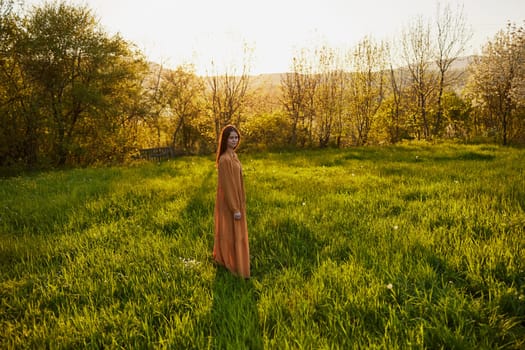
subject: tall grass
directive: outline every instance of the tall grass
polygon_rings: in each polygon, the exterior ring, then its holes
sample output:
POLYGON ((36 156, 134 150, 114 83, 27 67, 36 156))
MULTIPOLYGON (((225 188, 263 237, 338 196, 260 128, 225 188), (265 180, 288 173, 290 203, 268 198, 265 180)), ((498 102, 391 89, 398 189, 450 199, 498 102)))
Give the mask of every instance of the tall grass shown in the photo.
POLYGON ((216 176, 212 157, 188 157, 158 164, 140 164, 128 167, 55 171, 0 180, 0 348, 47 348, 344 349, 354 348, 413 349, 517 349, 525 347, 525 150, 484 145, 469 146, 415 144, 395 147, 252 154, 241 154, 248 198, 248 218, 253 278, 247 282, 236 278, 212 262, 213 216, 216 176))

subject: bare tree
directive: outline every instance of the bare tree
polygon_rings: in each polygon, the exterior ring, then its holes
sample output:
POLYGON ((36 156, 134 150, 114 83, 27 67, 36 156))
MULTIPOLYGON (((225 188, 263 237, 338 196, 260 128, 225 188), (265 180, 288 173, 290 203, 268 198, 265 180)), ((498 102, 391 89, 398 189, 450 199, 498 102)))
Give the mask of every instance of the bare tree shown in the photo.
MULTIPOLYGON (((344 73, 342 68, 341 57, 335 50, 326 46, 322 46, 317 52, 318 68, 317 66, 318 85, 315 96, 316 119, 315 122, 315 133, 320 147, 327 147, 334 132, 341 135, 341 123, 343 112, 344 73)), ((338 142, 340 144, 340 136, 338 142)))
POLYGON ((212 115, 216 139, 218 139, 221 130, 225 125, 232 124, 236 124, 239 128, 242 121, 242 114, 245 103, 250 80, 251 50, 247 45, 244 45, 244 55, 240 70, 233 64, 228 65, 220 74, 216 65, 212 60, 211 67, 211 73, 209 73, 206 80, 207 84, 207 98, 208 106, 212 115))
POLYGON ((435 54, 435 61, 439 71, 437 99, 437 110, 434 122, 434 128, 433 133, 437 135, 441 132, 443 125, 443 111, 442 100, 445 87, 451 82, 458 78, 458 75, 454 76, 447 75, 451 66, 460 56, 465 51, 467 43, 472 38, 472 33, 467 26, 466 18, 463 11, 463 7, 458 7, 455 13, 448 4, 443 7, 438 3, 437 8, 436 29, 437 27, 435 54))
POLYGON ((306 100, 305 81, 308 77, 302 72, 301 64, 298 62, 298 58, 293 57, 292 72, 281 75, 281 86, 282 96, 281 101, 287 114, 290 119, 290 124, 291 128, 289 141, 290 145, 296 145, 298 138, 298 131, 299 127, 304 121, 305 116, 304 116, 306 100))
POLYGON ((314 98, 318 84, 317 78, 313 71, 313 66, 310 60, 310 55, 308 51, 304 49, 294 57, 292 62, 291 73, 284 74, 281 79, 282 101, 281 101, 290 120, 291 128, 290 143, 291 145, 304 147, 307 143, 311 145, 312 139, 312 125, 314 120, 315 110, 314 106, 315 98, 314 98))
POLYGON ((431 138, 431 124, 428 111, 432 95, 435 91, 436 87, 436 78, 435 69, 433 69, 433 55, 434 49, 432 44, 430 27, 429 23, 420 16, 404 30, 402 38, 402 57, 406 64, 412 80, 412 89, 416 102, 416 113, 414 113, 414 124, 418 140, 422 136, 426 139, 431 138))
POLYGON ((351 118, 352 135, 356 144, 363 145, 367 143, 374 118, 382 103, 384 98, 386 58, 386 48, 384 43, 376 43, 371 37, 365 37, 357 46, 353 51, 351 57, 351 64, 352 68, 350 88, 348 92, 351 118))
POLYGON ((397 66, 394 51, 397 46, 393 43, 386 46, 386 56, 388 56, 388 76, 387 81, 390 100, 388 104, 388 108, 386 120, 382 121, 386 124, 388 137, 390 143, 396 143, 401 139, 404 126, 402 106, 402 103, 404 95, 404 88, 406 85, 405 69, 398 69, 397 66))

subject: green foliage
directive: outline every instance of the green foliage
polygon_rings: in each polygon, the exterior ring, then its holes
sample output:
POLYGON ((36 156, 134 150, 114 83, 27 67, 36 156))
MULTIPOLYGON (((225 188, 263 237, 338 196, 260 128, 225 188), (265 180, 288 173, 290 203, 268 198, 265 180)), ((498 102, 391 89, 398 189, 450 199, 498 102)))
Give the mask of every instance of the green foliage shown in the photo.
POLYGON ((0 348, 210 348, 217 349, 356 348, 398 349, 413 348, 517 349, 525 347, 525 159, 523 150, 496 146, 413 143, 393 147, 241 154, 248 198, 248 213, 253 277, 248 281, 238 279, 212 262, 215 173, 213 157, 187 157, 162 163, 142 163, 135 166, 46 172, 0 180, 0 348))
POLYGON ((69 163, 80 164, 91 164, 97 161, 121 160, 133 145, 130 130, 134 120, 132 107, 139 94, 140 79, 146 68, 142 57, 132 49, 131 45, 118 36, 110 37, 99 28, 97 20, 88 8, 68 5, 64 2, 55 2, 36 7, 21 20, 13 22, 11 33, 2 39, 2 62, 4 66, 0 71, 3 80, 0 84, 2 116, 2 134, 9 136, 0 145, 0 163, 5 164, 21 162, 31 165, 48 162, 57 165, 69 163))
POLYGON ((525 142, 523 58, 523 26, 510 25, 487 44, 478 60, 472 65, 469 88, 464 90, 464 66, 452 67, 459 62, 468 37, 462 11, 455 13, 446 5, 432 26, 440 25, 436 34, 420 18, 402 37, 403 67, 393 61, 386 44, 367 37, 347 52, 325 46, 301 49, 291 61, 291 73, 249 77, 250 49, 246 46, 240 72, 233 66, 221 75, 212 64, 211 76, 198 78, 191 63, 171 70, 152 62, 146 64, 144 56, 134 45, 118 35, 110 36, 101 27, 92 10, 85 6, 63 1, 44 2, 25 13, 19 0, 0 0, 0 166, 16 168, 48 168, 52 166, 107 164, 123 163, 138 154, 141 148, 170 146, 184 154, 208 154, 214 151, 219 131, 224 124, 234 123, 242 130, 247 148, 260 151, 286 148, 337 147, 397 143, 409 139, 453 139, 521 144, 525 142), (439 50, 432 51, 430 45, 435 40, 439 50))
POLYGON ((468 140, 469 136, 473 134, 473 130, 475 126, 471 119, 471 106, 456 93, 453 91, 444 91, 441 102, 443 110, 442 113, 442 118, 443 130, 441 133, 445 139, 468 140))
POLYGON ((251 150, 262 151, 281 149, 288 146, 289 139, 288 130, 290 130, 290 124, 288 118, 281 112, 273 112, 275 113, 258 114, 249 118, 242 125, 243 147, 251 150))
POLYGON ((525 26, 519 26, 509 23, 506 29, 498 32, 491 41, 487 43, 483 49, 483 53, 470 68, 471 74, 466 91, 474 107, 482 116, 482 122, 488 130, 492 130, 503 144, 522 141, 525 128, 525 115, 523 111, 525 98, 525 66, 523 62, 525 55, 525 26))
POLYGON ((176 70, 166 72, 162 82, 161 93, 166 99, 166 104, 169 108, 170 113, 169 118, 171 126, 168 129, 171 136, 171 142, 172 146, 179 150, 190 153, 201 148, 204 140, 199 131, 197 120, 199 119, 199 115, 203 113, 204 107, 203 95, 204 85, 204 81, 196 75, 192 66, 180 66, 176 70))

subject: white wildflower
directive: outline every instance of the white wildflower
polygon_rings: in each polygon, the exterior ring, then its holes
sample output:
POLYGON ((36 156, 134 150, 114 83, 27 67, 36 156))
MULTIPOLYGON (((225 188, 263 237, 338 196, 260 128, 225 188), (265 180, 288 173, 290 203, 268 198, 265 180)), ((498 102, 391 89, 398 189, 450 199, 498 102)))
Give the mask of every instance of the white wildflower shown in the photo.
POLYGON ((200 264, 199 262, 194 259, 179 257, 179 258, 183 263, 185 267, 187 267, 191 268, 200 264))

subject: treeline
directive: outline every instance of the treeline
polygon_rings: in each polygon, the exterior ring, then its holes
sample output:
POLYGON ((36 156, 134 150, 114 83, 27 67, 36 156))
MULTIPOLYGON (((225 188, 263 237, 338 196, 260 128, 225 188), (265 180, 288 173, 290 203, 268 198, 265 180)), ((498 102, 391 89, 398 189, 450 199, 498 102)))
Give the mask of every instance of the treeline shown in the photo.
POLYGON ((242 130, 244 147, 254 149, 313 147, 338 147, 399 142, 405 139, 427 139, 455 138, 468 141, 480 137, 504 144, 525 142, 525 28, 511 23, 485 45, 480 56, 473 57, 466 68, 457 68, 470 37, 462 10, 443 6, 433 20, 417 18, 406 27, 400 38, 388 43, 365 38, 351 50, 343 51, 324 46, 299 51, 290 64, 290 72, 281 75, 276 84, 262 84, 259 77, 250 76, 250 49, 246 51, 242 64, 219 70, 212 62, 208 76, 198 76, 191 64, 170 69, 148 62, 140 50, 120 36, 110 36, 100 27, 90 8, 61 2, 47 3, 23 13, 17 9, 15 0, 0 0, 0 166, 44 166, 81 165, 125 161, 137 155, 141 148, 169 146, 181 153, 195 154, 213 152, 220 129, 226 124, 234 123, 242 130))

